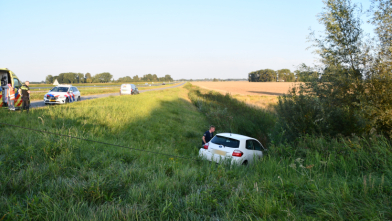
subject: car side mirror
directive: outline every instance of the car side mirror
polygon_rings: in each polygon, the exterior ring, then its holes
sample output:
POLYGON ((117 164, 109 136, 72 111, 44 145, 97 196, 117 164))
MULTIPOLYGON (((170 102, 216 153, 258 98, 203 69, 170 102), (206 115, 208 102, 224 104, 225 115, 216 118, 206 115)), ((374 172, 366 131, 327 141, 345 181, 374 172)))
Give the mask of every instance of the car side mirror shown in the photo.
POLYGON ((70 90, 71 93, 74 93, 72 92, 74 91, 70 90))

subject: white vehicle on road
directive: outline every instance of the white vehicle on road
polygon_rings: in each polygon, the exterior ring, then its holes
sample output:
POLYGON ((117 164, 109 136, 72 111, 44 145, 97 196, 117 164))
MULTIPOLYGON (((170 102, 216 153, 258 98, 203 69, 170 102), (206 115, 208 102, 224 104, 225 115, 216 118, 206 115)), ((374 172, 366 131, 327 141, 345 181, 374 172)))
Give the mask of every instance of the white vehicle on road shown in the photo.
POLYGON ((199 150, 199 156, 208 160, 213 161, 218 163, 222 161, 229 161, 234 164, 245 165, 250 164, 254 162, 254 160, 261 159, 265 150, 261 143, 257 139, 237 134, 229 133, 220 133, 215 136, 199 150))
POLYGON ((75 87, 71 85, 58 85, 52 89, 46 94, 44 96, 44 100, 45 104, 63 104, 76 101, 80 101, 81 99, 81 94, 79 90, 75 87))
POLYGON ((133 84, 122 84, 120 90, 120 95, 134 95, 139 94, 138 88, 133 84))

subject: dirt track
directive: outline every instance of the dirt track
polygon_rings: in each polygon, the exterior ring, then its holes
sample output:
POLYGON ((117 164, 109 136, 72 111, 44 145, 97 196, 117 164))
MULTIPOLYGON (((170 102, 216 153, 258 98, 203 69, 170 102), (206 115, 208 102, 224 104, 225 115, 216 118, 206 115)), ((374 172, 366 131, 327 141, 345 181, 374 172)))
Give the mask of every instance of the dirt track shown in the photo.
POLYGON ((194 85, 196 85, 202 88, 213 90, 225 93, 229 93, 233 95, 238 94, 245 95, 274 96, 278 96, 288 92, 288 90, 298 83, 290 82, 258 82, 236 81, 232 81, 230 82, 190 82, 194 85))

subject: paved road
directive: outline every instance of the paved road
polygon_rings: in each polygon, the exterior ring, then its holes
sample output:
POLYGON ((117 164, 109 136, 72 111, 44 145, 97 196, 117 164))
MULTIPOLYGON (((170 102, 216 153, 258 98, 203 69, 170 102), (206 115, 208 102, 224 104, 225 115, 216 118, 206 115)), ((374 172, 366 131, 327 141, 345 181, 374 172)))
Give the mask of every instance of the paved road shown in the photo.
MULTIPOLYGON (((119 93, 112 93, 108 94, 102 94, 82 96, 81 100, 89 100, 94 99, 107 97, 112 96, 119 96, 119 93)), ((140 93, 151 91, 163 90, 173 88, 179 87, 185 84, 186 83, 181 83, 181 84, 169 87, 159 88, 153 89, 141 90, 140 93)), ((31 104, 31 108, 35 108, 40 107, 46 106, 45 105, 44 101, 32 101, 31 104)))

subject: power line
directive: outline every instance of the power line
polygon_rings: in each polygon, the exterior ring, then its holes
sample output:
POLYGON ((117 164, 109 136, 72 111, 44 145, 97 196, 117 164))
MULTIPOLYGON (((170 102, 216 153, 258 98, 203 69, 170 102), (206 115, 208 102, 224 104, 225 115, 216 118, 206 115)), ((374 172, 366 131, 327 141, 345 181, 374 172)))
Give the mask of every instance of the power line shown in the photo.
POLYGON ((139 151, 146 152, 163 155, 170 156, 170 157, 183 159, 196 161, 200 161, 200 160, 192 158, 187 157, 179 156, 168 154, 152 151, 139 149, 125 146, 107 143, 93 140, 82 138, 72 136, 68 135, 64 135, 51 132, 44 131, 20 126, 4 123, 0 122, 0 124, 20 128, 37 132, 49 134, 76 139, 103 144, 113 146, 130 149, 133 150, 139 151))

